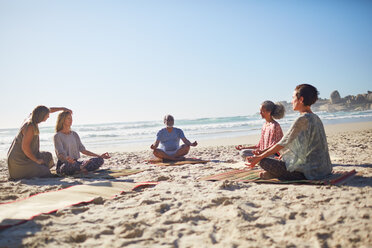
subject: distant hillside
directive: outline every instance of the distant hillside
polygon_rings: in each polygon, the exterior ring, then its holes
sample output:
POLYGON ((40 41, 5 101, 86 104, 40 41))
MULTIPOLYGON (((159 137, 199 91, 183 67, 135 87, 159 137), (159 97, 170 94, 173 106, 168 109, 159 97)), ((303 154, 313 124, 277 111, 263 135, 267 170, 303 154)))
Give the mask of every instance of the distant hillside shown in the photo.
MULTIPOLYGON (((359 94, 355 96, 353 95, 349 95, 342 98, 337 90, 331 92, 330 99, 319 99, 312 107, 312 111, 325 111, 329 112, 346 111, 355 111, 372 110, 372 93, 370 90, 365 94, 359 94)), ((293 112, 292 108, 292 104, 285 101, 280 101, 285 107, 287 113, 293 112)))

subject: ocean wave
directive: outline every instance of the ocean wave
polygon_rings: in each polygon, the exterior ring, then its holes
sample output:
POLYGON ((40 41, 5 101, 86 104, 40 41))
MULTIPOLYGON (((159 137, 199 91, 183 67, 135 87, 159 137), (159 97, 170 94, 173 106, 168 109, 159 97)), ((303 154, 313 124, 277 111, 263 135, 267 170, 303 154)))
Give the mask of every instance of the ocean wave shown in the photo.
MULTIPOLYGON (((160 121, 124 122, 118 123, 94 124, 73 126, 73 128, 79 135, 83 144, 89 147, 105 146, 105 145, 152 142, 156 139, 156 135, 159 130, 164 128, 164 124, 160 121)), ((229 137, 236 135, 241 135, 259 133, 264 122, 260 115, 243 116, 223 117, 209 118, 185 119, 176 120, 175 126, 182 129, 188 138, 197 140, 202 138, 229 137)), ((346 112, 337 112, 333 113, 323 112, 316 112, 319 116, 326 124, 348 122, 355 120, 359 121, 368 120, 372 120, 372 110, 370 111, 346 112)), ((17 133, 19 129, 2 129, 0 132, 0 152, 6 153, 10 145, 17 133)), ((43 147, 53 150, 53 138, 55 132, 53 127, 42 127, 40 130, 40 137, 41 151, 43 147)), ((292 113, 287 115, 282 119, 278 120, 283 129, 292 124, 294 120, 299 117, 299 113, 292 113)))
MULTIPOLYGON (((262 125, 262 120, 253 121, 244 123, 231 123, 209 124, 193 126, 185 126, 179 127, 186 133, 193 132, 198 132, 202 131, 204 133, 208 133, 214 132, 219 130, 224 131, 234 129, 246 129, 246 130, 259 128, 260 129, 262 125)), ((97 131, 91 132, 80 132, 79 134, 82 138, 107 137, 116 138, 114 137, 129 136, 145 136, 147 135, 156 136, 157 132, 162 128, 153 128, 149 129, 120 129, 112 130, 109 132, 106 131, 102 132, 97 131)))
POLYGON ((85 135, 80 138, 102 138, 100 137, 105 138, 111 138, 120 137, 120 135, 114 134, 87 134, 89 135, 85 135))
POLYGON ((146 128, 159 127, 163 125, 164 124, 160 123, 149 122, 147 123, 129 123, 131 124, 125 123, 118 123, 115 125, 109 124, 111 125, 103 124, 92 126, 74 126, 74 130, 78 132, 82 132, 99 131, 108 131, 126 129, 141 129, 146 128))
POLYGON ((175 121, 177 125, 206 125, 216 123, 224 123, 239 122, 243 122, 252 120, 257 119, 258 116, 259 118, 259 115, 254 115, 252 116, 243 116, 223 117, 206 118, 190 119, 183 119, 177 120, 175 121))
POLYGON ((14 138, 13 136, 7 136, 9 137, 4 137, 0 138, 0 144, 9 144, 13 142, 14 138))

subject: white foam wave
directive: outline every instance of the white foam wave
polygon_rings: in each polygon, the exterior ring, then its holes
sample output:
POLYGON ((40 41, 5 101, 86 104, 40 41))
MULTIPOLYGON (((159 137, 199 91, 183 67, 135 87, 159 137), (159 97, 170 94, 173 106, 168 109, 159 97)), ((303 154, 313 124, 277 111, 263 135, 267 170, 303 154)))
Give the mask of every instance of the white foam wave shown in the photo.
MULTIPOLYGON (((88 147, 96 147, 117 144, 139 143, 152 142, 156 137, 157 132, 164 127, 161 121, 147 121, 149 122, 118 123, 114 123, 90 125, 83 125, 73 126, 74 131, 78 133, 83 143, 88 147)), ((219 137, 224 135, 227 136, 246 134, 259 133, 264 122, 258 114, 250 116, 243 116, 193 119, 181 120, 176 120, 176 126, 182 129, 187 137, 194 139, 219 137)), ((338 112, 334 113, 322 112, 317 113, 324 122, 328 123, 340 123, 344 121, 357 120, 372 120, 372 111, 361 111, 357 112, 338 112)), ((0 153, 3 154, 7 152, 14 138, 17 135, 18 129, 0 129, 0 153)), ((40 139, 41 147, 53 151, 53 137, 55 132, 53 127, 40 127, 40 139)), ((287 115, 278 121, 284 128, 292 124, 299 115, 298 113, 293 113, 287 115)))

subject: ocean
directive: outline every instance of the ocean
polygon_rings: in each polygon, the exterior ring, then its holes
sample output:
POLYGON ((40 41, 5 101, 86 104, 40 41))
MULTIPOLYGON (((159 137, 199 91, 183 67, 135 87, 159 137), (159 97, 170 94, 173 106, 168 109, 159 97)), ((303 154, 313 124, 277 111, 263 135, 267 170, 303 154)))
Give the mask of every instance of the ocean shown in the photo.
MULTIPOLYGON (((114 149, 107 152, 125 150, 120 148, 130 145, 151 145, 155 140, 157 131, 164 127, 162 120, 152 121, 124 122, 100 124, 74 125, 71 128, 78 133, 83 143, 87 149, 93 151, 102 151, 107 148, 114 149)), ((263 121, 258 113, 253 115, 209 118, 183 119, 175 119, 175 127, 181 128, 190 141, 226 137, 234 137, 253 134, 259 134, 264 120, 263 121)), ((323 112, 317 112, 324 124, 332 124, 352 122, 357 122, 372 121, 372 110, 367 111, 351 112, 337 112, 333 113, 323 112)), ((7 129, 0 129, 0 157, 5 157, 10 146, 15 136, 17 135, 19 128, 11 128, 7 129)), ((40 127, 40 150, 54 152, 53 144, 54 126, 40 127)), ((298 117, 298 113, 287 114, 283 119, 278 120, 284 130, 288 129, 292 122, 298 117)))

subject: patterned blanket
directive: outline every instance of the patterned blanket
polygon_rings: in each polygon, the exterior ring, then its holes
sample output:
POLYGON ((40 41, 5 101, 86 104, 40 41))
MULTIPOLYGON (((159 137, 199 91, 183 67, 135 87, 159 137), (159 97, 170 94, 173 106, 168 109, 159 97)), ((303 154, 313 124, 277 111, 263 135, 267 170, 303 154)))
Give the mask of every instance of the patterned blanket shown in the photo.
POLYGON ((214 181, 229 180, 244 182, 266 183, 287 184, 305 184, 328 185, 340 185, 344 183, 351 178, 356 174, 356 170, 348 171, 334 171, 331 175, 326 178, 319 180, 294 180, 288 181, 280 180, 276 178, 270 179, 261 179, 259 175, 264 170, 258 169, 241 169, 239 170, 233 170, 222 173, 201 178, 200 180, 214 181))

